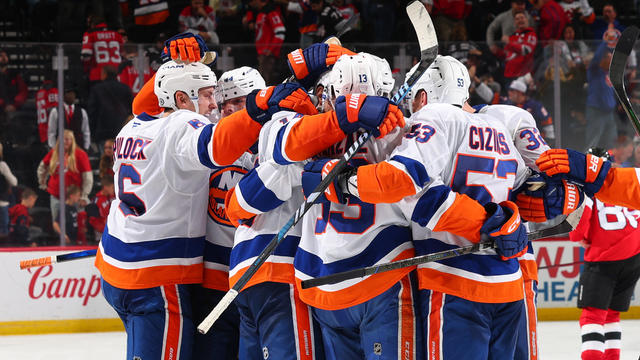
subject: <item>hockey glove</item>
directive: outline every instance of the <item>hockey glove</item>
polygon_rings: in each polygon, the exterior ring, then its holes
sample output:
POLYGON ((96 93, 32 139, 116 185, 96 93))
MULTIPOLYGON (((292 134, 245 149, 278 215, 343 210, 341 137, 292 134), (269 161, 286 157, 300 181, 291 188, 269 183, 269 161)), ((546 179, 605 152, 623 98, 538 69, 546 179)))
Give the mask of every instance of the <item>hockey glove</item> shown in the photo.
POLYGON ((481 233, 488 235, 491 240, 495 241, 498 254, 501 256, 502 260, 506 260, 523 255, 527 250, 528 240, 526 230, 521 221, 518 209, 515 203, 509 201, 505 201, 499 204, 489 203, 484 206, 489 217, 485 221, 480 230, 481 233))
MULTIPOLYGON (((340 161, 336 159, 321 159, 319 160, 310 162, 305 165, 302 175, 302 185, 305 198, 309 197, 313 191, 335 166, 340 161)), ((319 196, 318 202, 323 202, 346 203, 346 198, 344 190, 347 187, 342 183, 354 173, 355 169, 349 162, 343 172, 334 178, 331 184, 325 190, 323 194, 319 196)))
POLYGON ((611 167, 611 163, 599 157, 589 154, 585 154, 569 149, 551 149, 543 153, 536 162, 537 167, 548 176, 556 176, 570 181, 583 186, 583 190, 586 195, 591 197, 601 189, 608 172, 611 167))
POLYGON ((252 91, 246 98, 246 111, 252 119, 262 125, 271 119, 272 115, 283 110, 290 110, 305 115, 314 115, 318 113, 309 96, 299 84, 293 83, 287 83, 269 87, 265 89, 252 91))
POLYGON ((373 131, 374 136, 378 138, 383 137, 393 130, 396 127, 405 127, 405 120, 401 110, 397 106, 392 104, 388 98, 377 96, 369 96, 362 94, 351 94, 346 96, 341 96, 336 99, 335 110, 339 126, 346 135, 350 134, 362 128, 368 131, 373 131))
POLYGON ((536 174, 529 178, 516 198, 516 203, 519 209, 521 217, 525 220, 533 222, 543 222, 552 219, 561 214, 567 215, 576 210, 582 203, 584 199, 584 194, 580 188, 566 180, 556 181, 550 180, 540 174, 536 174), (539 179, 545 181, 545 185, 535 190, 528 188, 531 181, 538 183, 539 179))
POLYGON ((322 43, 316 43, 303 50, 299 49, 295 50, 288 54, 287 59, 287 63, 291 72, 294 76, 305 88, 310 89, 316 82, 320 75, 326 71, 344 54, 355 55, 355 53, 339 45, 322 43))
POLYGON ((202 37, 189 33, 183 33, 174 36, 165 41, 165 46, 161 54, 163 62, 173 60, 177 63, 190 63, 200 61, 208 65, 215 64, 215 60, 217 59, 217 54, 212 51, 208 51, 206 44, 202 37))

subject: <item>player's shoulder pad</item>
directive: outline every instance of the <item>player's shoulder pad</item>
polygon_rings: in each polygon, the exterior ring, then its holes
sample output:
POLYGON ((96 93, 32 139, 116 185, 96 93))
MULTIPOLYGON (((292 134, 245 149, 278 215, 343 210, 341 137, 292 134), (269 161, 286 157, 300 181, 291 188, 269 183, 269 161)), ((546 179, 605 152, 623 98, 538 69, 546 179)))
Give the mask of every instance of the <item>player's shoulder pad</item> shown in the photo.
POLYGON ((192 111, 186 110, 178 110, 171 114, 167 118, 167 125, 174 128, 184 128, 197 130, 207 125, 211 124, 208 118, 192 111))

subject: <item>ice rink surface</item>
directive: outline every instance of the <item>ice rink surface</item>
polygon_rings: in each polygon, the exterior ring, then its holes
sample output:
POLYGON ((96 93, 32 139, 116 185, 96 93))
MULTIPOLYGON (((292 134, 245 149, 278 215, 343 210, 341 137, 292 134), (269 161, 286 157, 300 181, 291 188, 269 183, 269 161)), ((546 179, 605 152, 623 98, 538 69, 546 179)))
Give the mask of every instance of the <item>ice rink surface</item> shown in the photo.
MULTIPOLYGON (((80 359, 103 360, 124 359, 126 338, 124 333, 120 332, 102 333, 64 334, 43 335, 9 336, 0 336, 0 359, 39 360, 73 360, 80 359)), ((579 327, 577 321, 563 321, 561 322, 541 322, 539 326, 540 342, 540 360, 563 360, 580 359, 580 344, 579 327)), ((640 355, 640 320, 622 320, 622 360, 638 360, 640 355)))

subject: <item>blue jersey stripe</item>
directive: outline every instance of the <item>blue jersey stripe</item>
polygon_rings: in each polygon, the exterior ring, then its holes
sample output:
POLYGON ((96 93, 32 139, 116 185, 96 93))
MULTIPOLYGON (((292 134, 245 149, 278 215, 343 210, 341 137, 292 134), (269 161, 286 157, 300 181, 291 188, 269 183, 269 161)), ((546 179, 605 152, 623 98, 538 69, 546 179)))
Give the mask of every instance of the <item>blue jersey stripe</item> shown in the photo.
POLYGON ((391 160, 396 161, 404 165, 408 173, 414 182, 417 186, 422 187, 429 182, 430 178, 423 164, 413 159, 407 157, 396 155, 391 158, 391 160))
POLYGON ((290 124, 287 124, 280 129, 277 134, 275 143, 273 151, 273 158, 276 163, 282 165, 287 165, 293 163, 286 159, 283 154, 284 149, 283 144, 283 140, 285 132, 290 124))
POLYGON ((216 168, 209 157, 208 149, 209 143, 211 140, 213 129, 213 124, 209 124, 204 127, 201 132, 198 140, 197 147, 198 157, 201 164, 209 168, 214 169, 216 168))
POLYGON ((256 171, 257 167, 256 167, 243 177, 237 185, 241 189, 242 196, 248 205, 263 212, 269 211, 281 205, 284 201, 279 199, 275 194, 275 193, 266 187, 256 171))
MULTIPOLYGON (((229 259, 230 268, 233 268, 240 263, 245 260, 259 255, 276 234, 261 234, 250 240, 241 242, 235 245, 231 252, 230 261, 229 259)), ((300 236, 286 236, 276 248, 273 255, 280 256, 285 256, 293 258, 296 253, 300 239, 300 236)))
POLYGON ((421 226, 425 227, 440 207, 447 199, 451 190, 449 187, 442 185, 428 189, 419 199, 413 211, 411 220, 417 223, 421 226))
POLYGON ((125 262, 131 262, 170 258, 191 258, 203 256, 205 236, 193 238, 171 238, 131 243, 126 243, 114 236, 108 233, 108 228, 106 227, 101 241, 105 254, 117 260, 125 262))
MULTIPOLYGON (((519 264, 516 258, 505 261, 501 260, 500 255, 486 255, 468 254, 439 261, 441 264, 471 272, 484 276, 506 275, 516 273, 519 268, 519 264)), ((426 239, 428 240, 414 241, 416 256, 424 255, 452 249, 459 247, 458 245, 447 244, 437 239, 426 239)))
POLYGON ((206 241, 204 248, 204 261, 212 262, 227 265, 229 265, 229 261, 231 252, 231 248, 223 246, 206 241))
POLYGON ((321 258, 300 248, 296 254, 294 262, 294 267, 305 274, 314 277, 323 276, 349 270, 373 265, 396 248, 407 242, 411 241, 411 237, 409 228, 397 226, 389 226, 380 232, 366 248, 360 253, 349 258, 329 263, 323 263, 321 258))

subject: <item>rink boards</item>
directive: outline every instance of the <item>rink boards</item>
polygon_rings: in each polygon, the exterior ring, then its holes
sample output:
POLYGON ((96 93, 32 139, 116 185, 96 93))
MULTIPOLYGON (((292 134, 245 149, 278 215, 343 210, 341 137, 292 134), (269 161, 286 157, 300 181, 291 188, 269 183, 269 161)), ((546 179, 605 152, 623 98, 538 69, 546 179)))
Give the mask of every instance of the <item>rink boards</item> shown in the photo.
MULTIPOLYGON (((110 331, 123 329, 122 324, 114 311, 102 297, 99 273, 93 265, 94 258, 78 260, 26 270, 19 270, 18 263, 22 260, 87 249, 83 247, 64 247, 66 248, 8 249, 0 249, 0 284, 2 291, 0 298, 0 335, 70 332, 110 331)), ((579 310, 575 307, 578 290, 578 282, 581 264, 539 270, 538 316, 540 320, 566 320, 579 319, 579 310)), ((574 263, 582 260, 583 249, 566 239, 535 241, 536 258, 539 266, 574 263)), ((623 314, 623 318, 640 318, 640 293, 637 287, 631 309, 628 313, 623 314)))

